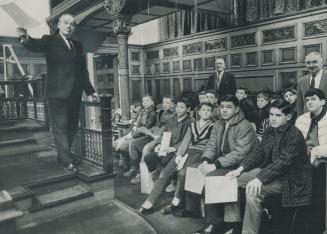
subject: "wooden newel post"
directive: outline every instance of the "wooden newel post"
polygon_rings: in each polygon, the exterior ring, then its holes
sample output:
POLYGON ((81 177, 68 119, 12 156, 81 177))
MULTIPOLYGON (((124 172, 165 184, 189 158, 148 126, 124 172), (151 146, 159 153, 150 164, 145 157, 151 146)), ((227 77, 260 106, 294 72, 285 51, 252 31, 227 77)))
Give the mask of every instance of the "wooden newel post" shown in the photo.
POLYGON ((108 95, 109 96, 101 96, 100 99, 101 116, 102 138, 102 142, 103 164, 103 170, 109 173, 113 173, 113 169, 112 144, 112 132, 111 111, 111 101, 112 97, 108 95))

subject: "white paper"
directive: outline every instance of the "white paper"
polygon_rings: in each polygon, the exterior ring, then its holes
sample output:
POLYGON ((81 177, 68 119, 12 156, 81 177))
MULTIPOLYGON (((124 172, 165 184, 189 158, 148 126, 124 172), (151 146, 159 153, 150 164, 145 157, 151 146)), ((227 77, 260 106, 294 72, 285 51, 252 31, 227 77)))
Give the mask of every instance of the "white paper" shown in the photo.
POLYGON ((163 136, 161 141, 160 150, 158 154, 160 156, 166 156, 167 154, 167 149, 169 148, 171 137, 171 132, 163 132, 163 136))
POLYGON ((190 154, 185 154, 182 158, 182 159, 178 164, 176 169, 177 171, 181 170, 184 166, 187 159, 189 155, 190 154))
POLYGON ((187 167, 186 174, 185 186, 185 190, 191 192, 199 194, 201 194, 205 183, 205 175, 197 168, 195 168, 187 167))
POLYGON ((30 29, 40 25, 40 22, 35 19, 31 17, 22 9, 15 3, 14 2, 10 2, 10 3, 0 5, 1 8, 16 22, 18 26, 28 29, 30 29))
POLYGON ((224 176, 210 176, 205 178, 205 202, 206 204, 219 203, 237 202, 238 190, 237 179, 224 176))

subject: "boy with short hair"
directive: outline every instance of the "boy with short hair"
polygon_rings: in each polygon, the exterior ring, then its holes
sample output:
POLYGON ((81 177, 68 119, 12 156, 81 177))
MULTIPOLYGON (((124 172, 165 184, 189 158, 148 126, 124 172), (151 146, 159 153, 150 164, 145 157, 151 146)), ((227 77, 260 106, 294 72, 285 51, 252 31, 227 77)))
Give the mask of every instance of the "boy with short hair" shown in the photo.
POLYGON ((311 158, 311 162, 313 166, 313 191, 312 207, 310 215, 311 217, 312 233, 322 233, 325 231, 326 193, 326 164, 320 162, 326 162, 327 150, 327 119, 325 103, 325 95, 321 89, 311 88, 304 95, 308 112, 303 114, 297 118, 295 125, 301 132, 306 141, 307 148, 309 157, 311 158))
POLYGON ((259 140, 261 141, 263 134, 265 129, 269 127, 269 109, 270 107, 269 98, 268 94, 267 94, 263 92, 259 92, 257 96, 257 104, 259 120, 259 124, 257 130, 257 135, 259 140))
POLYGON ((292 110, 292 106, 282 99, 278 99, 270 106, 270 119, 271 127, 267 128, 263 135, 261 143, 256 146, 255 150, 242 161, 237 169, 228 173, 226 176, 237 177, 238 186, 246 189, 246 204, 243 222, 242 234, 258 234, 260 229, 262 210, 262 204, 265 198, 278 195, 282 196, 282 207, 300 207, 309 205, 311 202, 311 189, 312 179, 310 163, 306 150, 305 140, 300 131, 290 122, 292 110))
POLYGON ((236 91, 236 96, 240 102, 240 107, 244 114, 245 118, 246 119, 251 123, 255 131, 256 131, 257 127, 259 124, 259 117, 255 106, 251 100, 252 99, 248 98, 248 89, 245 87, 238 87, 236 91))
MULTIPOLYGON (((138 211, 144 214, 148 214, 153 212, 153 207, 161 194, 165 186, 168 182, 170 177, 176 172, 179 165, 183 159, 183 157, 187 157, 187 158, 182 168, 185 168, 189 165, 200 162, 202 153, 206 146, 206 144, 209 140, 213 126, 213 121, 212 123, 211 117, 213 106, 209 103, 203 102, 205 103, 200 104, 200 111, 199 109, 200 120, 191 123, 182 141, 177 150, 176 154, 170 162, 164 167, 155 183, 153 188, 149 196, 142 206, 138 211)), ((180 205, 181 200, 183 196, 184 190, 184 176, 178 176, 176 188, 175 192, 174 197, 171 204, 164 208, 162 211, 163 214, 168 214, 174 212, 180 205)))
MULTIPOLYGON (((133 139, 129 144, 129 152, 130 158, 134 158, 137 159, 139 158, 141 153, 142 153, 142 160, 144 156, 148 154, 154 150, 156 142, 156 139, 154 139, 150 136, 146 135, 139 138, 135 139, 133 139)), ((174 106, 173 97, 169 96, 164 96, 163 99, 162 104, 162 108, 159 112, 157 116, 157 124, 150 129, 151 132, 155 135, 161 135, 165 125, 171 116, 172 117, 174 114, 174 106)), ((129 182, 132 184, 138 184, 140 181, 140 175, 139 173, 129 182)))
MULTIPOLYGON (((239 101, 234 95, 226 95, 219 100, 220 106, 221 118, 215 122, 211 136, 202 155, 202 163, 198 163, 191 166, 199 168, 204 175, 211 176, 225 174, 230 170, 238 166, 241 160, 251 152, 257 141, 254 130, 250 123, 245 119, 242 111, 240 111, 239 105, 239 101)), ((186 205, 185 209, 175 214, 175 215, 183 217, 198 217, 200 213, 200 201, 201 195, 189 192, 186 192, 186 205)), ((206 211, 216 211, 217 206, 207 206, 206 211)), ((224 219, 224 216, 219 214, 219 217, 215 217, 215 219, 224 219)), ((186 176, 186 167, 184 173, 186 176)))
POLYGON ((142 103, 143 107, 139 112, 137 116, 136 120, 133 125, 134 125, 130 133, 119 139, 113 142, 113 147, 117 152, 122 153, 125 157, 130 158, 132 164, 130 170, 123 175, 127 177, 137 172, 138 166, 138 158, 131 157, 128 155, 129 151, 129 143, 134 139, 142 137, 148 137, 142 133, 136 130, 141 127, 149 129, 153 127, 156 123, 157 119, 156 114, 154 110, 154 103, 153 99, 151 95, 145 95, 142 99, 142 103))
POLYGON ((212 116, 212 120, 215 121, 219 119, 220 117, 219 109, 218 100, 213 91, 209 90, 207 90, 206 93, 206 102, 211 103, 214 107, 212 116))
POLYGON ((160 152, 161 143, 163 134, 156 140, 156 144, 155 151, 145 155, 144 160, 147 166, 150 173, 154 174, 156 172, 158 165, 166 166, 173 157, 181 142, 190 124, 194 120, 187 114, 190 108, 190 104, 186 98, 181 98, 176 101, 176 112, 168 121, 164 128, 164 132, 171 132, 170 147, 171 150, 175 150, 172 152, 168 152, 166 156, 162 157, 157 154, 160 152))

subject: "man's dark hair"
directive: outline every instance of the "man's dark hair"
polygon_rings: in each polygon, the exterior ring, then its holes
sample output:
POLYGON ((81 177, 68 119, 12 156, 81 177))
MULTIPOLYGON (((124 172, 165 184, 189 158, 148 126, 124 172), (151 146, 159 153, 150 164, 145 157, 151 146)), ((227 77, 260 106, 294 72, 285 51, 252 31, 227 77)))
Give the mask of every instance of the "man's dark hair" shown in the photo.
POLYGON ((191 106, 192 106, 190 102, 187 98, 183 97, 181 97, 175 100, 175 104, 179 103, 177 102, 185 103, 185 104, 187 108, 191 108, 191 106))
POLYGON ((210 103, 208 102, 204 102, 200 104, 199 105, 199 109, 203 108, 201 107, 203 106, 207 106, 211 108, 213 111, 214 106, 210 103))
POLYGON ((222 102, 232 102, 236 108, 237 107, 240 106, 240 102, 239 101, 236 97, 237 96, 231 95, 227 95, 223 96, 221 99, 220 97, 218 104, 219 102, 219 106, 222 102))
POLYGON ((287 115, 291 114, 293 110, 293 106, 289 103, 283 99, 277 99, 277 100, 273 102, 270 106, 270 108, 276 108, 280 110, 281 110, 281 112, 285 114, 286 115, 287 115))
POLYGON ((316 95, 321 101, 322 99, 325 100, 325 96, 324 92, 320 89, 314 88, 310 88, 305 94, 305 98, 308 97, 309 97, 316 95))
POLYGON ((174 97, 171 95, 164 95, 162 98, 162 100, 165 98, 171 99, 172 102, 174 102, 174 97))
POLYGON ((198 93, 198 97, 200 95, 206 95, 207 92, 205 91, 201 91, 198 93))
POLYGON ((242 87, 238 87, 237 90, 242 90, 246 93, 244 94, 248 94, 248 88, 247 88, 243 86, 242 87))

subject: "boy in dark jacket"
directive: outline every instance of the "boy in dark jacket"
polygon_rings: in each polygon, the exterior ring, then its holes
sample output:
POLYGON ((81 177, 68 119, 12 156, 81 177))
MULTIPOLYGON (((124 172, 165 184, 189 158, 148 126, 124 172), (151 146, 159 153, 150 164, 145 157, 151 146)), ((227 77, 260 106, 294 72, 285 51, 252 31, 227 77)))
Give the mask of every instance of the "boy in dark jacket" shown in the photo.
POLYGON ((240 163, 240 167, 230 172, 225 176, 238 177, 238 186, 246 189, 246 203, 242 233, 245 234, 255 234, 259 233, 262 210, 262 203, 266 197, 282 194, 282 207, 299 207, 311 204, 312 182, 312 175, 310 162, 307 154, 306 143, 302 133, 289 121, 291 120, 292 106, 284 100, 280 99, 271 104, 270 113, 270 120, 271 126, 264 133, 261 143, 257 145, 254 151, 240 163))

